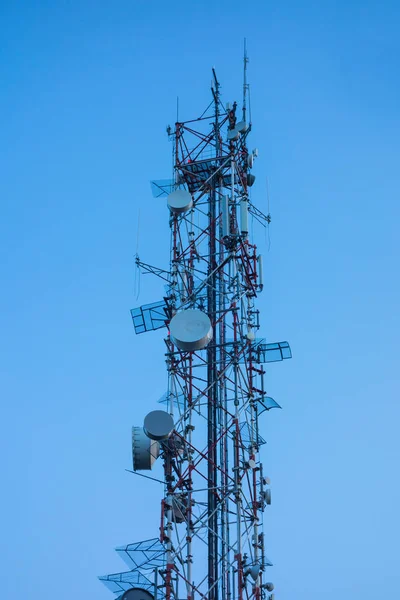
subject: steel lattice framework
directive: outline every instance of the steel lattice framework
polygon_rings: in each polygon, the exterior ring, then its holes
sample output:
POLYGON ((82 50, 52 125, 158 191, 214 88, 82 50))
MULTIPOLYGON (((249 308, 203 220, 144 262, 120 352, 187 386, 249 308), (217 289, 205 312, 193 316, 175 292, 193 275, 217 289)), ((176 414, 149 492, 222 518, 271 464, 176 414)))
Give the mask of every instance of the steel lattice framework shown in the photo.
MULTIPOLYGON (((162 278, 167 284, 166 296, 162 301, 132 310, 132 316, 137 334, 167 326, 174 315, 188 309, 198 309, 207 314, 212 324, 213 338, 205 349, 189 352, 178 349, 169 333, 165 336, 168 389, 162 401, 174 421, 174 430, 167 440, 160 444, 160 458, 163 462, 165 486, 161 505, 160 540, 151 540, 157 551, 157 565, 150 565, 156 573, 154 591, 168 600, 195 599, 220 600, 265 599, 272 590, 266 570, 272 565, 266 555, 266 541, 263 530, 263 516, 270 499, 269 479, 265 476, 259 448, 266 442, 259 433, 259 417, 262 412, 280 406, 266 393, 264 364, 292 357, 288 342, 268 343, 257 335, 260 323, 256 300, 263 287, 261 258, 249 237, 248 214, 268 220, 249 200, 249 187, 255 182, 251 170, 256 152, 249 153, 248 144, 251 124, 246 124, 246 94, 244 98, 242 120, 238 123, 236 103, 224 107, 220 98, 220 85, 213 69, 212 102, 200 118, 178 123, 168 132, 174 146, 174 175, 172 181, 154 182, 155 194, 162 197, 176 189, 188 190, 192 197, 192 208, 179 214, 170 211, 171 246, 169 270, 158 269, 137 259, 137 264, 143 272, 150 272, 162 278)), ((132 573, 145 567, 131 560, 134 566, 132 573)), ((131 545, 118 550, 128 554, 131 545)), ((147 564, 146 578, 150 578, 147 564)))

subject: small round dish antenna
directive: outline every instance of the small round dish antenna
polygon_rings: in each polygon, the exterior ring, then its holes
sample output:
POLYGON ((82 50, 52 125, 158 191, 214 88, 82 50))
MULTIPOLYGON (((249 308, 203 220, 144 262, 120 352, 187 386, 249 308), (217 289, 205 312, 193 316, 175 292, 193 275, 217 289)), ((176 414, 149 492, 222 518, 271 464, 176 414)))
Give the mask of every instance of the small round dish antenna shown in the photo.
POLYGON ((159 443, 150 439, 146 435, 142 427, 132 427, 132 449, 133 467, 134 471, 151 470, 152 467, 159 454, 159 443))
POLYGON ((239 121, 241 122, 236 123, 235 129, 241 133, 243 133, 242 134, 246 132, 248 128, 248 124, 244 121, 239 121))
POLYGON ((193 204, 192 195, 186 190, 178 189, 169 194, 167 199, 168 205, 172 213, 178 214, 189 211, 193 204))
POLYGON ((253 186, 254 183, 256 178, 255 175, 248 173, 247 178, 247 183, 249 187, 253 186))
POLYGON ((137 588, 133 589, 133 588, 124 592, 118 599, 119 600, 154 600, 154 596, 149 592, 146 590, 139 588, 137 588))
POLYGON ((255 581, 256 581, 260 572, 261 568, 259 564, 255 564, 255 565, 250 566, 248 570, 245 573, 246 577, 248 575, 255 581))
POLYGON ((233 129, 229 129, 227 134, 227 138, 229 141, 236 140, 239 138, 239 131, 235 128, 233 129))
POLYGON ((189 309, 176 314, 172 319, 170 323, 170 332, 172 340, 179 349, 185 351, 191 351, 200 350, 206 347, 213 337, 213 331, 210 319, 205 313, 197 309, 189 309))
POLYGON ((256 461, 253 459, 249 459, 246 464, 247 468, 254 470, 256 467, 256 461))
POLYGON ((265 584, 265 588, 270 592, 274 590, 274 584, 272 582, 268 582, 265 584))
POLYGON ((169 413, 160 410, 156 410, 147 414, 144 420, 144 426, 143 428, 146 436, 152 440, 159 441, 166 440, 174 429, 174 423, 173 419, 169 413))

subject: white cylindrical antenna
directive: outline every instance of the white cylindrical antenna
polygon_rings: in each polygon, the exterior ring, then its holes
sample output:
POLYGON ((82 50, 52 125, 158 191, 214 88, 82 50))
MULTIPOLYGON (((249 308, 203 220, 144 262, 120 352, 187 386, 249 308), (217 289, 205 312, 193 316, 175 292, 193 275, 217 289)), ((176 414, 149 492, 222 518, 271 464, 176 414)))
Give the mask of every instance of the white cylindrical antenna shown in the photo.
POLYGON ((257 257, 258 269, 258 284, 261 292, 263 289, 263 262, 262 255, 260 255, 257 257))
POLYGON ((255 340, 255 334, 251 326, 249 324, 248 329, 246 336, 248 340, 253 341, 255 340))
POLYGON ((234 213, 234 219, 233 232, 237 231, 236 230, 237 224, 237 214, 235 198, 235 165, 233 153, 232 152, 231 159, 231 200, 232 206, 234 210, 233 215, 234 213))
POLYGON ((240 201, 240 219, 241 231, 242 235, 247 235, 248 233, 248 202, 246 197, 243 197, 240 201))
POLYGON ((186 300, 187 296, 187 273, 185 270, 182 274, 181 272, 181 301, 183 302, 186 300))
POLYGON ((222 223, 222 236, 223 238, 229 236, 230 232, 229 221, 229 198, 227 195, 223 195, 221 201, 222 223))

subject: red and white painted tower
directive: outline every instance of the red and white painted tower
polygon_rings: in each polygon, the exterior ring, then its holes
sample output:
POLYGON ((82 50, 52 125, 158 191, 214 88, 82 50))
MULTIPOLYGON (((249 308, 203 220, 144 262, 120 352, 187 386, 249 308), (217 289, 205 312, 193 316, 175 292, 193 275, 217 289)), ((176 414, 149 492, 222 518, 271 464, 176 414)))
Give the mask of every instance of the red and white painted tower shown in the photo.
POLYGON ((162 400, 163 410, 150 411, 142 426, 133 427, 133 462, 135 471, 150 470, 156 461, 163 461, 164 494, 161 499, 159 537, 117 548, 130 567, 130 571, 99 578, 123 600, 149 600, 160 597, 170 600, 265 600, 273 597, 267 541, 263 529, 263 518, 271 499, 270 482, 261 459, 260 450, 265 441, 261 435, 259 420, 261 413, 280 406, 267 395, 264 364, 291 358, 288 342, 270 343, 259 336, 261 321, 256 299, 263 289, 262 258, 249 234, 249 219, 254 218, 266 224, 271 220, 251 203, 250 190, 256 180, 252 170, 258 151, 248 149, 252 125, 246 106, 248 86, 246 79, 247 56, 245 52, 244 65, 243 106, 240 112, 236 102, 223 105, 220 95, 220 86, 214 69, 210 104, 200 117, 178 123, 167 131, 174 146, 173 179, 153 182, 154 194, 165 199, 168 206, 171 240, 169 269, 164 270, 145 263, 136 257, 140 270, 162 278, 168 286, 163 301, 131 310, 136 333, 165 327, 165 353, 168 372, 168 388, 162 400))

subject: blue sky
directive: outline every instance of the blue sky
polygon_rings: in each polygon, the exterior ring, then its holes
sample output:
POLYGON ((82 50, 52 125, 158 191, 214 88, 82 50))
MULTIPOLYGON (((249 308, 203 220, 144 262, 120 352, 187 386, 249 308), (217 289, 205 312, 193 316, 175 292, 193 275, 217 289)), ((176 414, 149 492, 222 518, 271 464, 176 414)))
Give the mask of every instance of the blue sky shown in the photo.
POLYGON ((375 599, 377 595, 393 597, 399 586, 398 555, 400 485, 398 481, 398 427, 399 241, 399 28, 400 8, 397 2, 235 2, 60 1, 14 2, 0 2, 1 235, 0 370, 3 425, 2 446, 3 590, 7 598, 113 598, 95 576, 124 569, 113 547, 157 535, 159 520, 158 486, 125 473, 130 466, 130 430, 166 390, 162 332, 135 337, 128 309, 160 298, 163 289, 157 281, 142 277, 140 299, 135 298, 134 257, 137 246, 142 259, 165 267, 168 248, 168 213, 163 202, 152 199, 148 180, 169 177, 171 157, 164 126, 174 123, 178 95, 182 119, 198 116, 208 103, 211 66, 216 67, 226 102, 241 98, 242 39, 248 37, 254 144, 259 150, 253 200, 266 210, 265 179, 269 176, 272 218, 270 253, 262 235, 258 241, 266 260, 267 287, 261 298, 262 334, 271 341, 289 339, 294 360, 270 367, 268 391, 285 409, 265 416, 263 435, 269 441, 264 457, 273 485, 273 503, 267 519, 268 555, 275 565, 271 574, 279 600, 375 599))

